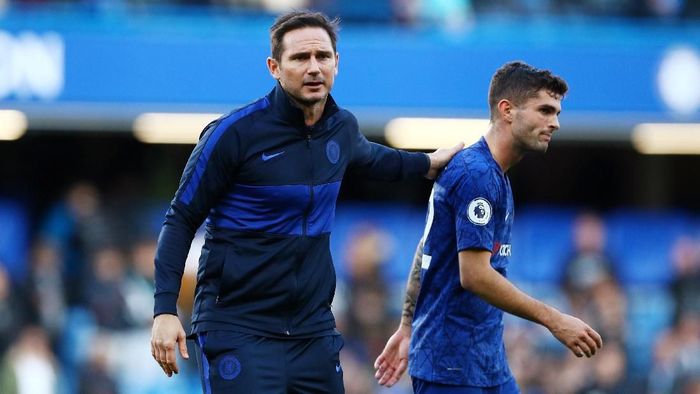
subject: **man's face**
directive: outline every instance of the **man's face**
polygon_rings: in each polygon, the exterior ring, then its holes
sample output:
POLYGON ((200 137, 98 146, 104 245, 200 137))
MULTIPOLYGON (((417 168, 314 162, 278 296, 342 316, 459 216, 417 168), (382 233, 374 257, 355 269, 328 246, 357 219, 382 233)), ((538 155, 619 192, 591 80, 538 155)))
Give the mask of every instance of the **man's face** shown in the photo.
POLYGON ((521 105, 514 107, 513 112, 513 121, 512 126, 515 143, 524 151, 546 152, 553 133, 559 129, 559 122, 558 117, 561 110, 561 97, 558 96, 547 90, 540 90, 536 96, 527 100, 521 105))
POLYGON ((329 34, 321 27, 307 27, 287 32, 282 39, 283 51, 279 61, 268 57, 268 67, 274 78, 278 80, 286 92, 299 104, 303 106, 311 106, 324 103, 333 85, 335 76, 338 70, 338 55, 333 49, 329 34))

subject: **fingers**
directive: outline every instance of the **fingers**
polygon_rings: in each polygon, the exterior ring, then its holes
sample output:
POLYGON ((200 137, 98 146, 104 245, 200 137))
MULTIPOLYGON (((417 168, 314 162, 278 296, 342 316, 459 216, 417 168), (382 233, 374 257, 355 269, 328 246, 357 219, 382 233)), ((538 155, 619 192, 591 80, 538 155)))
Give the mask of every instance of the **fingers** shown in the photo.
POLYGON ((394 369, 390 367, 386 367, 379 371, 375 375, 376 380, 377 378, 378 384, 383 386, 387 384, 392 376, 393 376, 394 370, 394 369))
POLYGON ((392 368, 393 367, 389 367, 384 370, 384 372, 378 377, 377 378, 377 382, 380 386, 384 386, 391 387, 396 381, 395 377, 396 373, 396 369, 392 368))
POLYGON ((172 371, 168 366, 166 360, 166 353, 163 351, 162 342, 155 340, 151 343, 152 351, 152 355, 155 360, 167 376, 172 376, 172 371))
POLYGON ((572 347, 572 349, 577 357, 581 357, 585 356, 589 359, 592 355, 592 352, 588 345, 584 342, 576 342, 572 347))
POLYGON ((177 364, 176 357, 176 343, 170 343, 166 344, 165 348, 166 350, 166 360, 167 364, 171 371, 178 375, 179 371, 177 364))
POLYGON ((186 341, 186 337, 184 333, 185 332, 181 332, 178 337, 178 341, 180 353, 185 360, 189 359, 188 349, 187 348, 186 341))
POLYGON ((455 154, 464 148, 464 144, 465 143, 461 142, 450 148, 437 149, 436 153, 441 152, 443 157, 442 157, 445 161, 449 161, 455 154))
POLYGON ((569 347, 576 356, 580 358, 585 356, 589 359, 595 352, 589 346, 585 341, 581 340, 575 342, 569 347))
POLYGON ((390 387, 394 385, 398 381, 405 371, 407 367, 407 358, 397 358, 395 353, 390 353, 391 357, 388 358, 386 354, 382 353, 377 359, 375 363, 375 367, 377 370, 374 377, 377 379, 379 385, 390 387))
POLYGON ((408 346, 410 338, 410 332, 405 334, 404 329, 399 329, 395 334, 391 336, 382 352, 377 358, 374 364, 376 370, 375 375, 379 385, 390 387, 394 385, 401 377, 407 368, 408 362, 408 346))
POLYGON ((167 376, 171 377, 174 372, 176 375, 179 371, 176 360, 175 353, 175 343, 168 343, 158 340, 154 340, 152 343, 152 355, 167 376))
POLYGON ((602 339, 600 335, 594 330, 587 326, 584 333, 580 335, 577 341, 573 343, 572 351, 579 357, 583 357, 584 355, 589 358, 596 354, 597 350, 602 347, 602 339))
POLYGON ((378 373, 374 375, 378 379, 378 384, 383 386, 390 387, 397 383, 406 370, 407 366, 407 359, 400 359, 396 368, 387 365, 381 374, 378 373))
POLYGON ((594 340, 593 338, 588 335, 585 335, 582 340, 582 343, 585 343, 587 349, 589 349, 589 351, 585 354, 589 357, 595 355, 598 348, 597 344, 594 340))
POLYGON ((587 333, 593 340, 597 346, 598 349, 602 348, 603 344, 602 338, 598 332, 597 332, 590 327, 586 329, 587 333))
POLYGON ((455 153, 463 149, 465 145, 464 142, 460 142, 452 148, 450 149, 455 153))
POLYGON ((393 372, 392 362, 389 361, 383 352, 377 359, 374 366, 376 370, 375 377, 380 383, 387 380, 389 375, 393 372))
POLYGON ((375 369, 379 369, 385 362, 385 357, 383 353, 377 357, 377 358, 374 363, 374 367, 375 369))
POLYGON ((405 372, 407 368, 408 364, 408 360, 406 359, 401 359, 399 365, 391 379, 390 382, 391 385, 395 384, 401 377, 405 372))
MULTIPOLYGON (((399 379, 395 376, 401 367, 401 360, 396 361, 396 353, 388 352, 384 351, 377 359, 374 366, 376 370, 375 375, 375 379, 377 379, 379 385, 390 387, 399 379)), ((400 372, 398 376, 399 377, 402 372, 400 372)))
POLYGON ((379 381, 385 372, 386 370, 387 369, 383 366, 379 367, 375 367, 375 376, 374 374, 375 379, 379 381))
POLYGON ((574 354, 578 357, 582 357, 585 356, 589 358, 595 355, 597 351, 602 345, 602 340, 598 335, 596 339, 596 337, 594 336, 585 335, 580 337, 577 341, 572 343, 569 347, 574 354))
POLYGON ((561 318, 552 330, 553 334, 568 348, 578 357, 591 357, 597 353, 598 349, 602 349, 602 339, 599 334, 584 322, 577 318, 566 314, 561 314, 561 318))

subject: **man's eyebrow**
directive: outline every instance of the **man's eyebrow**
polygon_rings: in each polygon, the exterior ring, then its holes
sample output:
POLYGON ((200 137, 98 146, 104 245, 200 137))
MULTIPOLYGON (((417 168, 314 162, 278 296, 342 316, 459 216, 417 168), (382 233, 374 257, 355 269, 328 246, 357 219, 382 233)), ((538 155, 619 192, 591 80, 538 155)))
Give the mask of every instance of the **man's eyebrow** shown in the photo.
POLYGON ((306 50, 302 51, 300 51, 291 53, 289 56, 290 57, 294 57, 309 56, 311 52, 306 50))
POLYGON ((541 104, 539 107, 539 109, 546 109, 546 110, 559 113, 562 110, 556 110, 558 109, 554 106, 550 104, 541 104))
POLYGON ((333 51, 329 49, 330 50, 326 50, 322 49, 320 50, 301 50, 297 52, 292 53, 288 56, 291 58, 295 58, 307 56, 310 56, 312 52, 315 52, 320 55, 326 55, 331 56, 333 55, 333 51))

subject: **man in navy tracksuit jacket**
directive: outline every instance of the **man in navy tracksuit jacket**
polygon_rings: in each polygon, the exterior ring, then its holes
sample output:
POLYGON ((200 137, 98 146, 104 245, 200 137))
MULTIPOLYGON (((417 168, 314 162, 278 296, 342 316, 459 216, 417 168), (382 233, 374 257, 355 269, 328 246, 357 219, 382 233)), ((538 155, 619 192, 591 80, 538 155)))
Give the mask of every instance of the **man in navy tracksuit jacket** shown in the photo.
POLYGON ((329 239, 339 187, 347 169, 374 179, 395 180, 410 177, 433 176, 461 146, 429 154, 404 152, 368 142, 358 129, 357 119, 349 112, 338 107, 329 94, 337 69, 336 24, 317 13, 295 12, 279 17, 271 29, 273 57, 268 58, 268 68, 278 83, 268 95, 207 125, 190 157, 161 231, 155 260, 156 282, 152 354, 168 376, 178 372, 174 354, 177 346, 187 359, 184 331, 175 313, 185 260, 195 231, 206 218, 206 241, 200 257, 192 322, 192 335, 198 346, 198 359, 204 392, 251 393, 344 393, 338 354, 342 344, 331 310, 335 287, 335 273, 330 253, 329 239))

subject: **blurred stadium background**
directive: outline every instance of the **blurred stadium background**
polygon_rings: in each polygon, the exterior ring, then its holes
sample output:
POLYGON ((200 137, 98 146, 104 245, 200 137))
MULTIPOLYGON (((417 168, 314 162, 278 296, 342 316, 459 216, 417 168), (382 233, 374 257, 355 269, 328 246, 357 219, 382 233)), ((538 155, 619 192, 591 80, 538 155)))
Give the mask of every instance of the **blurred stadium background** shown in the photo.
MULTIPOLYGON (((432 142, 445 146, 460 139, 448 130, 483 132, 488 84, 492 71, 507 61, 519 59, 562 75, 571 85, 561 118, 562 128, 544 157, 528 157, 510 173, 516 200, 516 216, 510 277, 525 290, 591 322, 605 336, 604 352, 590 360, 574 359, 541 328, 511 317, 506 323, 510 363, 524 393, 700 393, 700 56, 700 0, 0 0, 0 393, 192 393, 200 389, 194 362, 181 362, 182 374, 167 380, 150 357, 149 344, 152 304, 152 259, 158 230, 192 145, 202 126, 215 116, 264 95, 273 85, 263 62, 269 51, 267 30, 277 12, 308 6, 343 18, 338 48, 342 60, 333 95, 341 105, 355 112, 368 139, 428 151, 432 142), (411 139, 413 126, 429 141, 411 139)), ((398 321, 405 278, 422 228, 430 182, 378 183, 350 176, 342 187, 332 244, 339 280, 334 310, 347 343, 342 354, 348 394, 410 393, 408 379, 392 389, 379 389, 373 382, 371 364, 398 321)), ((194 279, 189 269, 180 302, 181 316, 187 323, 194 279)), ((197 238, 188 264, 196 266, 197 238)))

